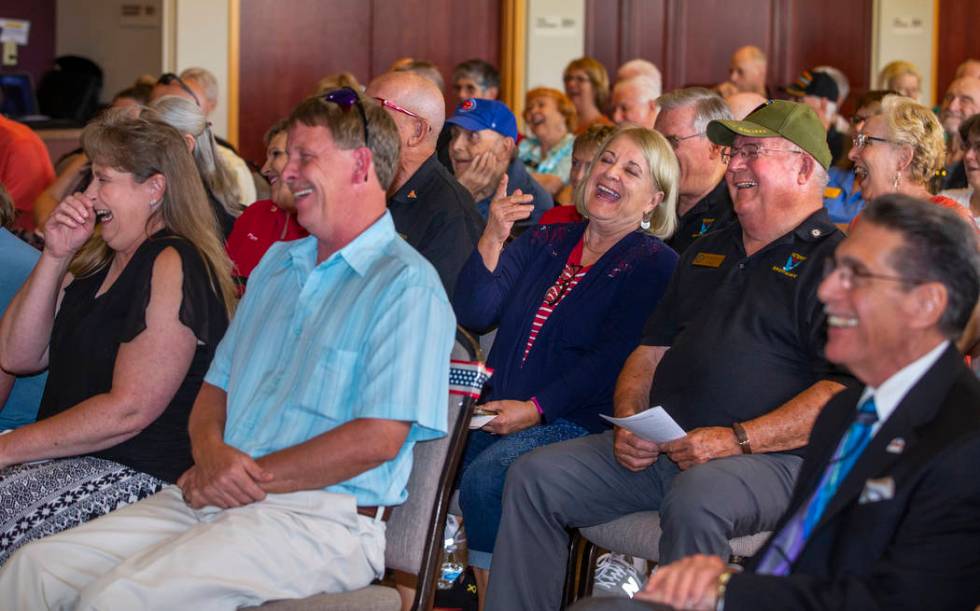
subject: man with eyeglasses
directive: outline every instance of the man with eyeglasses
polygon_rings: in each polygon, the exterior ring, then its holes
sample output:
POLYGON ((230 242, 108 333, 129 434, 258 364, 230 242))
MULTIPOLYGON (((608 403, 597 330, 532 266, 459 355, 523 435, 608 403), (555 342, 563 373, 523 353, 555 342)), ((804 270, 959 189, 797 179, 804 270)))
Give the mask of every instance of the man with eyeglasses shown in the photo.
POLYGON ((398 128, 400 144, 399 165, 394 179, 388 190, 388 207, 398 232, 436 268, 448 295, 452 296, 459 271, 475 247, 483 230, 483 220, 477 212, 471 195, 435 157, 436 143, 445 119, 445 102, 441 91, 427 79, 410 72, 389 72, 378 77, 367 86, 366 95, 379 101, 388 112, 398 128))
POLYGON ((103 520, 45 539, 43 547, 24 546, 0 570, 0 596, 6 609, 229 609, 364 587, 385 573, 385 524, 391 506, 405 502, 414 443, 446 435, 447 366, 455 330, 454 314, 433 267, 398 236, 386 207, 386 191, 397 170, 399 142, 396 124, 378 103, 346 87, 303 101, 288 119, 288 163, 281 174, 295 197, 298 222, 311 234, 308 238, 274 244, 250 276, 250 284, 219 347, 194 405, 188 426, 195 464, 172 486, 103 520))
POLYGON ((943 610, 972 609, 980 599, 980 530, 976 511, 980 503, 980 480, 974 472, 980 461, 980 383, 966 367, 952 342, 960 335, 980 294, 980 260, 970 228, 947 209, 897 193, 876 199, 863 211, 862 221, 829 258, 818 294, 828 315, 827 358, 849 369, 864 384, 837 395, 821 413, 812 430, 809 447, 790 504, 766 546, 741 573, 716 556, 692 556, 659 568, 636 600, 610 604, 595 599, 573 608, 577 611, 638 611, 668 605, 672 608, 772 611, 787 609, 920 609, 943 610))
POLYGON ((654 128, 667 139, 674 151, 680 168, 677 209, 679 218, 677 230, 667 243, 680 255, 696 240, 709 232, 724 228, 734 217, 730 195, 724 179, 728 164, 722 159, 723 147, 710 142, 705 134, 706 126, 711 120, 732 118, 731 112, 719 95, 705 88, 695 87, 670 92, 660 97, 656 102, 660 109, 654 128))
POLYGON ((624 417, 661 405, 686 432, 685 437, 659 444, 622 429, 544 447, 515 461, 508 475, 486 606, 487 610, 558 609, 568 553, 568 528, 596 525, 639 511, 660 511, 659 561, 665 564, 696 553, 730 557, 729 539, 772 529, 787 507, 813 421, 829 398, 841 390, 847 378, 824 360, 825 316, 816 296, 825 260, 843 237, 824 212, 821 197, 830 160, 823 126, 809 106, 776 100, 754 111, 744 121, 714 120, 707 124, 708 140, 728 150, 727 183, 733 190, 737 221, 696 241, 682 256, 663 300, 648 321, 639 347, 629 356, 616 384, 614 415, 624 417))
POLYGON ((963 188, 968 186, 963 162, 964 148, 958 132, 960 124, 969 117, 980 112, 980 78, 975 78, 971 76, 962 76, 953 81, 948 87, 941 105, 940 120, 947 135, 947 151, 946 166, 947 172, 942 185, 942 189, 963 188))

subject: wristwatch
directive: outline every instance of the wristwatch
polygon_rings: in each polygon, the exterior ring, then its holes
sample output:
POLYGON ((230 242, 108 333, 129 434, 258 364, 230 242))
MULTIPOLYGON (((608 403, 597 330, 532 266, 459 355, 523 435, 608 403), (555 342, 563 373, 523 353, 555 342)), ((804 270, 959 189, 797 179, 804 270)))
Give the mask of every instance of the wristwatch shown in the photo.
POLYGON ((720 574, 717 580, 716 599, 714 611, 724 611, 724 598, 728 583, 730 580, 733 573, 731 571, 727 571, 720 574))
POLYGON ((737 442, 743 454, 752 454, 752 449, 746 432, 743 426, 736 421, 732 426, 737 442))

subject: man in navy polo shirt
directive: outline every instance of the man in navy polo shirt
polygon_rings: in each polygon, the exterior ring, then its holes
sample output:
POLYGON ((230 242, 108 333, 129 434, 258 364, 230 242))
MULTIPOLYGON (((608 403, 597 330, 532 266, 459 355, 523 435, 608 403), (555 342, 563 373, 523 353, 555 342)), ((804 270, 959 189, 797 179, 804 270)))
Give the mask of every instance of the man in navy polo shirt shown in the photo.
POLYGON ((821 206, 830 158, 823 127, 812 109, 801 104, 777 100, 751 113, 744 121, 714 120, 706 129, 711 142, 727 147, 730 160, 726 178, 733 191, 737 221, 694 242, 682 255, 666 294, 648 322, 641 345, 629 356, 617 382, 613 409, 620 418, 660 404, 688 434, 660 445, 622 429, 541 448, 515 462, 508 475, 486 609, 555 609, 559 608, 569 540, 568 529, 603 523, 637 511, 661 512, 660 562, 667 563, 698 552, 728 558, 730 538, 772 529, 787 507, 812 423, 829 398, 844 387, 823 357, 825 315, 816 295, 824 263, 842 237, 821 206))
POLYGON ((507 175, 507 194, 511 195, 517 190, 533 196, 534 210, 529 218, 514 225, 524 227, 536 224, 541 214, 553 206, 553 197, 529 175, 523 164, 516 157, 517 126, 515 116, 506 105, 496 100, 469 99, 461 102, 447 122, 451 127, 453 135, 450 145, 450 156, 456 178, 473 196, 478 210, 484 219, 488 217, 491 200, 502 178, 507 175))

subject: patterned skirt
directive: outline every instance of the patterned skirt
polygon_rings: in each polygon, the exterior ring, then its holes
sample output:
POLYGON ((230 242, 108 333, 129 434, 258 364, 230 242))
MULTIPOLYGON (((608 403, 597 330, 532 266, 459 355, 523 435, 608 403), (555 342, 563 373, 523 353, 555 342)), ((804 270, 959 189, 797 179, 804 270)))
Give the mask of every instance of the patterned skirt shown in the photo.
POLYGON ((13 466, 0 470, 0 567, 15 550, 30 542, 79 525, 156 493, 166 485, 164 481, 109 460, 92 457, 74 457, 13 466))

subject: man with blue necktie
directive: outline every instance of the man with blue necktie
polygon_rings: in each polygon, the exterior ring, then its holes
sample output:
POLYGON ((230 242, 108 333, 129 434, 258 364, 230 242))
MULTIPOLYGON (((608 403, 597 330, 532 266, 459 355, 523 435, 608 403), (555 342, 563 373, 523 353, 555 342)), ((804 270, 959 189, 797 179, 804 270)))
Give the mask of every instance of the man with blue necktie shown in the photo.
POLYGON ((744 572, 735 572, 718 556, 694 555, 660 568, 634 600, 590 599, 574 609, 584 611, 652 608, 641 600, 684 609, 764 610, 769 609, 973 609, 980 601, 980 481, 975 472, 980 462, 980 385, 952 344, 962 331, 980 294, 980 257, 973 229, 946 210, 905 196, 887 194, 870 204, 860 222, 830 260, 818 294, 828 314, 827 359, 845 366, 867 386, 841 392, 824 408, 815 425, 789 508, 768 543, 744 572))

